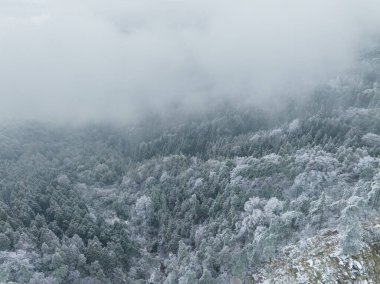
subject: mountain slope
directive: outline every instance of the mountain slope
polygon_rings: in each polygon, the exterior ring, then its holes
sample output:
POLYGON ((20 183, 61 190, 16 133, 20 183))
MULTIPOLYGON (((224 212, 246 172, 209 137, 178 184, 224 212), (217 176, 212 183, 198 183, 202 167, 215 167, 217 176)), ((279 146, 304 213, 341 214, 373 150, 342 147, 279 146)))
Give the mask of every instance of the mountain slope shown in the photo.
POLYGON ((0 282, 35 283, 207 283, 298 282, 325 283, 358 281, 377 282, 379 256, 377 218, 380 207, 380 79, 378 63, 369 61, 353 72, 317 89, 310 98, 292 103, 275 113, 249 108, 228 107, 217 109, 209 114, 169 124, 148 120, 132 126, 91 125, 79 128, 32 123, 5 123, 0 130, 0 282))

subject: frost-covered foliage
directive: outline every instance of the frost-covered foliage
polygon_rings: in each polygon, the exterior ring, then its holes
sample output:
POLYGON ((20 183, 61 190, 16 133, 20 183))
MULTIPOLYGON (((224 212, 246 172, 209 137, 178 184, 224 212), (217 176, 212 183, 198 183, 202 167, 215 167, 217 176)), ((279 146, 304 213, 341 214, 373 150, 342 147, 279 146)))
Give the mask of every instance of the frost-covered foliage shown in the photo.
POLYGON ((0 130, 0 282, 37 283, 232 283, 250 283, 257 272, 283 256, 283 248, 327 230, 338 230, 339 253, 347 255, 358 255, 366 245, 363 223, 377 215, 380 208, 380 98, 378 89, 379 73, 375 65, 371 70, 367 65, 364 74, 344 77, 317 90, 314 95, 303 103, 294 103, 275 114, 249 109, 222 108, 206 116, 170 125, 163 121, 147 120, 133 127, 88 126, 81 129, 60 128, 30 123, 4 124, 0 130))

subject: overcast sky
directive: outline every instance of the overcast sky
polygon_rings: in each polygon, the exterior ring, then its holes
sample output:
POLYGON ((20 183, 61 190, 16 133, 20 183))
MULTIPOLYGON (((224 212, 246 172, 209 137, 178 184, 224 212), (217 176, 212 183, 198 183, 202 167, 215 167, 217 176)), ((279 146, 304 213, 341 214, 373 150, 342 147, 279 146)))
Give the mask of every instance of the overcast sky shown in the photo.
POLYGON ((358 47, 362 47, 380 27, 380 5, 378 0, 276 0, 217 0, 9 0, 0 0, 0 117, 74 121, 111 120, 126 121, 153 110, 165 111, 175 108, 183 108, 188 111, 199 109, 203 105, 224 99, 246 100, 264 105, 290 93, 301 93, 308 88, 335 76, 352 63, 358 47))

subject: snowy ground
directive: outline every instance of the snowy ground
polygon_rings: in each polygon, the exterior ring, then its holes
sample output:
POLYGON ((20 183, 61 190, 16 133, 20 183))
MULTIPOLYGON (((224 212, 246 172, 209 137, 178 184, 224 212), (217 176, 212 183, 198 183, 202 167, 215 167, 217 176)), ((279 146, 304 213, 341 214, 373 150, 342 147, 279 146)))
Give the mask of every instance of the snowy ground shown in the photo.
POLYGON ((257 281, 254 283, 341 283, 380 283, 380 260, 379 247, 375 237, 380 232, 380 228, 379 224, 367 224, 365 228, 365 234, 364 238, 370 239, 371 243, 365 245, 361 252, 356 256, 346 256, 341 253, 339 246, 339 233, 335 230, 326 230, 320 235, 309 239, 303 240, 294 245, 285 247, 282 252, 283 256, 269 264, 267 267, 253 277, 257 281))

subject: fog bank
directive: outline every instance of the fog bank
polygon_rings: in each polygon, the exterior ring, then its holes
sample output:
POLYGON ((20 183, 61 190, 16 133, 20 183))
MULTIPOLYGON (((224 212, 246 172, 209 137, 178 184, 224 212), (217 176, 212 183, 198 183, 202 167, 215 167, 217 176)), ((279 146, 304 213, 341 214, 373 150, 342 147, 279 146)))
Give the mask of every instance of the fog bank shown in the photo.
POLYGON ((197 111, 225 99, 251 103, 263 106, 276 104, 283 96, 302 96, 315 85, 334 77, 353 64, 358 49, 365 47, 380 27, 380 6, 377 1, 368 0, 270 1, 158 0, 67 1, 55 0, 2 0, 0 6, 0 118, 7 118, 67 121, 129 121, 151 112, 167 112, 175 109, 185 112, 197 111))

